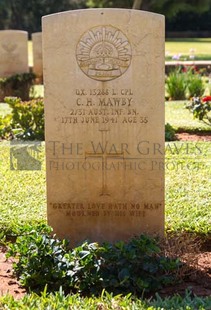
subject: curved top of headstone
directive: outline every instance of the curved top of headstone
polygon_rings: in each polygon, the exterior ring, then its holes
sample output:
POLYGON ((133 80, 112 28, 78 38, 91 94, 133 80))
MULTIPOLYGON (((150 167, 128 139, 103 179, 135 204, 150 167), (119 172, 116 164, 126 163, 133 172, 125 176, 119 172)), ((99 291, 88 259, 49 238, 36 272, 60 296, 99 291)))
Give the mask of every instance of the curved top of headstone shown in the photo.
POLYGON ((34 36, 38 36, 42 35, 42 34, 41 30, 40 32, 36 32, 32 33, 32 38, 34 36))
POLYGON ((26 31, 21 30, 7 29, 3 29, 5 30, 0 30, 0 33, 3 33, 7 34, 5 33, 10 34, 10 33, 13 34, 11 33, 18 34, 25 34, 26 35, 27 34, 28 36, 28 32, 26 31))
POLYGON ((93 8, 89 9, 81 9, 65 11, 51 14, 43 16, 42 19, 44 19, 60 15, 58 16, 69 14, 80 14, 82 13, 89 14, 93 12, 105 13, 106 12, 122 13, 139 14, 139 15, 142 14, 152 16, 162 16, 163 19, 164 17, 164 15, 152 12, 145 11, 141 10, 132 9, 118 8, 93 8))
POLYGON ((1 30, 0 33, 0 77, 6 77, 17 74, 25 73, 29 71, 28 62, 28 32, 26 31, 8 29, 10 30, 1 30))

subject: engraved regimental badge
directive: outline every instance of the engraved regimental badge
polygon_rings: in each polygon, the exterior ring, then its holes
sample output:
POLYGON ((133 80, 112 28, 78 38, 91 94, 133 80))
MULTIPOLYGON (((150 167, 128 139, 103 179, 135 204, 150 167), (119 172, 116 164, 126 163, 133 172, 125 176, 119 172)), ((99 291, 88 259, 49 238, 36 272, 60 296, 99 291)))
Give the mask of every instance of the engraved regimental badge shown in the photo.
POLYGON ((131 59, 131 46, 126 36, 118 29, 112 26, 100 26, 92 28, 82 35, 78 43, 76 51, 76 56, 78 64, 81 70, 89 77, 96 80, 103 81, 108 81, 120 77, 127 70, 130 65, 131 59))

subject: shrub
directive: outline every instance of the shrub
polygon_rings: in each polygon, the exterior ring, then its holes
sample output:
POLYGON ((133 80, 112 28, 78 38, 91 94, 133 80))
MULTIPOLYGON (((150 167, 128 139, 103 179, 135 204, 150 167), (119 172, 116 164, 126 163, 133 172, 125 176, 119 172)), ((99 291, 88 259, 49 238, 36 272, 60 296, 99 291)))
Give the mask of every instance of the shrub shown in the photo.
POLYGON ((4 139, 2 138, 8 139, 12 138, 12 129, 11 125, 12 117, 11 115, 7 115, 3 117, 1 115, 0 118, 0 138, 4 139))
POLYGON ((189 72, 188 75, 188 97, 198 97, 202 96, 205 90, 205 87, 202 79, 200 75, 199 74, 195 74, 191 72, 189 72))
POLYGON ((193 68, 189 68, 189 69, 184 71, 182 68, 172 71, 169 75, 166 80, 166 86, 168 94, 171 100, 181 100, 187 98, 185 97, 202 96, 205 90, 205 86, 203 81, 201 75, 194 71, 193 68))
POLYGON ((23 100, 29 100, 29 97, 30 89, 35 79, 35 75, 32 73, 22 73, 24 74, 19 74, 15 75, 5 78, 1 78, 0 81, 0 101, 5 99, 4 98, 4 97, 9 96, 14 96, 19 97, 23 100))
POLYGON ((6 97, 5 102, 9 104, 12 109, 12 118, 11 125, 13 134, 15 134, 17 138, 20 138, 26 140, 32 140, 36 139, 40 140, 44 140, 44 104, 42 99, 35 99, 30 101, 22 102, 20 98, 12 97, 6 97), (17 130, 19 133, 16 134, 17 130))
POLYGON ((176 70, 171 72, 170 73, 166 80, 166 86, 168 94, 171 100, 180 100, 185 99, 185 98, 188 82, 186 74, 182 73, 180 70, 176 70))
POLYGON ((175 131, 173 127, 168 123, 166 124, 165 125, 165 141, 172 141, 176 140, 175 131))
POLYGON ((68 293, 77 291, 83 294, 100 294, 103 289, 115 293, 131 293, 140 295, 144 292, 149 292, 154 291, 167 284, 175 282, 175 272, 178 268, 180 264, 178 260, 169 259, 161 254, 157 241, 149 237, 143 235, 137 238, 131 239, 128 243, 122 242, 118 242, 112 245, 108 243, 101 246, 96 243, 91 243, 85 242, 81 245, 71 250, 67 247, 67 241, 61 241, 45 233, 39 233, 34 231, 27 235, 18 237, 16 243, 11 245, 7 256, 16 256, 17 260, 14 264, 14 271, 20 280, 21 284, 33 290, 42 291, 47 284, 48 290, 56 291, 60 287, 68 293))
POLYGON ((105 245, 103 257, 105 259, 101 269, 102 270, 103 288, 110 292, 121 293, 131 293, 139 295, 145 292, 152 292, 168 284, 175 282, 175 276, 172 271, 176 269, 179 265, 178 260, 172 260, 164 256, 160 253, 160 249, 156 240, 142 234, 139 238, 133 238, 127 243, 120 241, 113 245, 109 244, 105 245))
POLYGON ((187 107, 193 114, 194 118, 205 121, 206 122, 207 120, 210 125, 211 123, 211 118, 210 114, 211 108, 211 96, 207 96, 203 98, 197 97, 193 97, 188 105, 186 105, 186 109, 187 107))

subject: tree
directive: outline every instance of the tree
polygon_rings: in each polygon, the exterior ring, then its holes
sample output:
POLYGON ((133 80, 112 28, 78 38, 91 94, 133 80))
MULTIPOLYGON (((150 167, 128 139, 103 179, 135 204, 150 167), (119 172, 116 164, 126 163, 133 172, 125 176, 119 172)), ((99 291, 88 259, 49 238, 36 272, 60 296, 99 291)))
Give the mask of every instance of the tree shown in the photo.
POLYGON ((19 29, 29 31, 30 33, 40 31, 41 29, 41 20, 42 16, 62 11, 81 8, 86 8, 86 1, 84 0, 39 0, 0 0, 0 29, 19 29))
POLYGON ((141 0, 134 0, 133 4, 132 9, 140 9, 143 1, 141 0))
POLYGON ((211 7, 211 0, 191 0, 187 1, 183 0, 58 0, 0 0, 0 29, 18 29, 25 30, 31 33, 36 32, 41 30, 41 18, 42 16, 62 11, 89 7, 104 8, 118 8, 139 9, 164 14, 169 21, 180 13, 187 12, 187 13, 191 12, 199 15, 204 12, 208 12, 211 7))
POLYGON ((211 6, 211 0, 190 0, 188 1, 182 0, 129 0, 87 0, 87 7, 98 7, 102 8, 109 7, 115 7, 139 9, 163 14, 169 17, 176 16, 180 12, 192 12, 201 13, 205 12, 209 10, 211 6))
POLYGON ((192 0, 188 1, 180 0, 161 0, 157 1, 155 0, 151 0, 151 7, 154 12, 161 13, 170 18, 177 15, 178 13, 183 12, 194 12, 200 14, 210 10, 211 4, 211 0, 192 0))
POLYGON ((123 8, 131 8, 133 4, 133 0, 99 0, 87 0, 87 3, 86 3, 89 8, 123 8))

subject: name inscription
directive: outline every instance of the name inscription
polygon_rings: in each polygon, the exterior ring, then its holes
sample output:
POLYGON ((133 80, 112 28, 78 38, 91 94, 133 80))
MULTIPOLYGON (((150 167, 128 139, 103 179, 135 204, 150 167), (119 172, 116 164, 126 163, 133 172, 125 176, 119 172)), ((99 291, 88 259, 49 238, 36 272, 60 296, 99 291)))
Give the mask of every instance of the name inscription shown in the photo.
POLYGON ((56 119, 59 123, 67 125, 70 124, 114 124, 139 124, 146 125, 149 121, 148 116, 140 114, 138 110, 134 107, 135 103, 132 89, 120 89, 107 88, 103 89, 76 89, 74 94, 75 98, 75 108, 71 108, 66 115, 62 115, 56 119))
POLYGON ((104 89, 105 88, 101 89, 76 89, 75 92, 76 97, 77 95, 76 101, 76 105, 79 107, 83 106, 94 107, 92 106, 101 107, 131 107, 134 103, 133 93, 132 89, 112 89, 108 88, 104 89))

